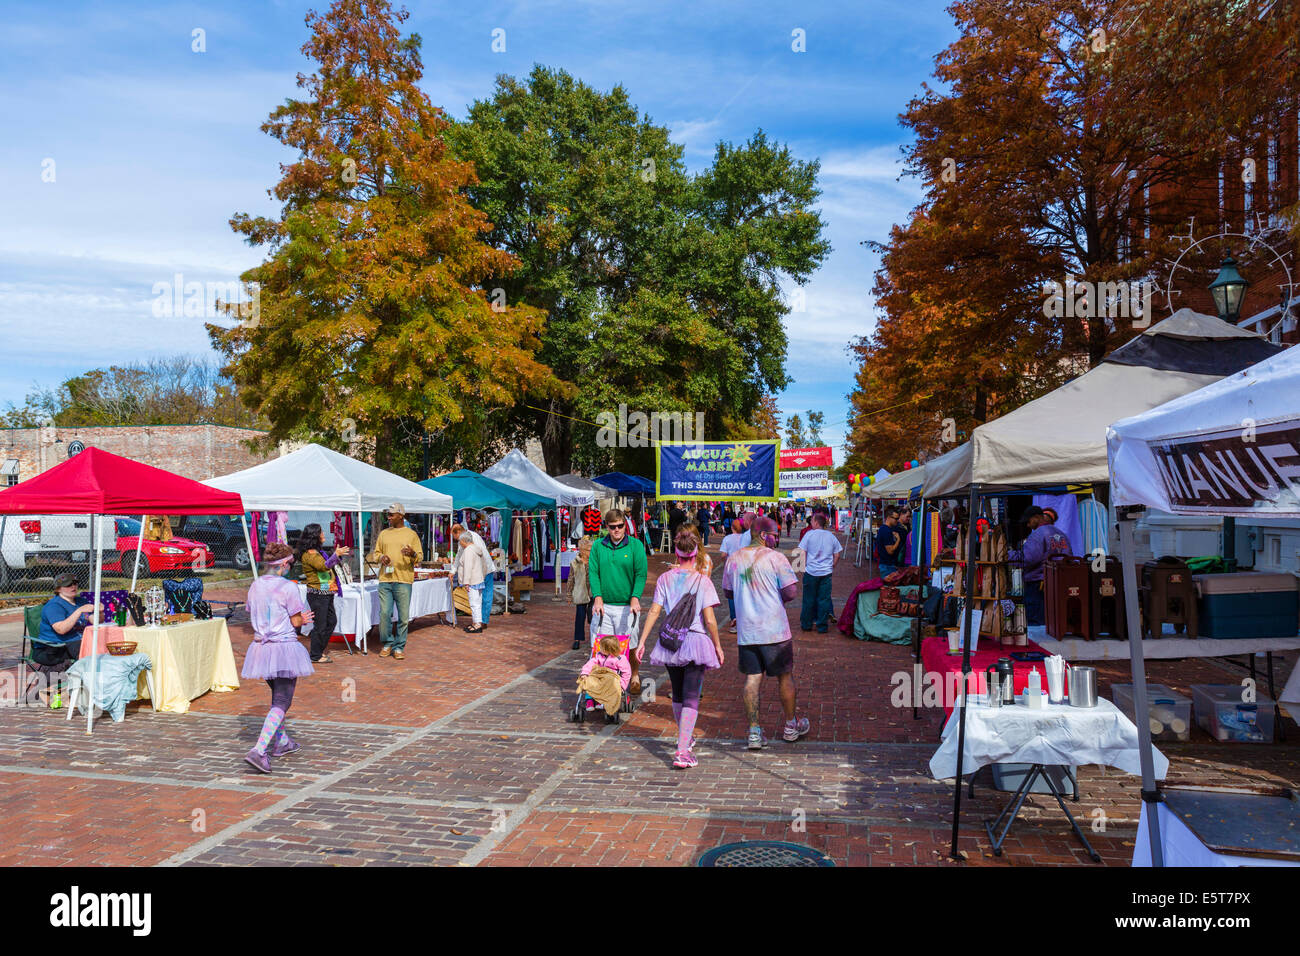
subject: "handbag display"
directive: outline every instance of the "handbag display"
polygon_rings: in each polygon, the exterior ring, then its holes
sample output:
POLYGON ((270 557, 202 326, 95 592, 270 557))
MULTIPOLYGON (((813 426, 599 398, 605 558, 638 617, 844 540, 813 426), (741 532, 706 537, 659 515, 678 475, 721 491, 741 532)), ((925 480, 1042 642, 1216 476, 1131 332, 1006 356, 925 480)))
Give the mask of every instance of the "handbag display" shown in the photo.
POLYGON ((898 587, 886 585, 881 588, 880 594, 877 605, 877 613, 898 614, 901 603, 901 593, 898 587))

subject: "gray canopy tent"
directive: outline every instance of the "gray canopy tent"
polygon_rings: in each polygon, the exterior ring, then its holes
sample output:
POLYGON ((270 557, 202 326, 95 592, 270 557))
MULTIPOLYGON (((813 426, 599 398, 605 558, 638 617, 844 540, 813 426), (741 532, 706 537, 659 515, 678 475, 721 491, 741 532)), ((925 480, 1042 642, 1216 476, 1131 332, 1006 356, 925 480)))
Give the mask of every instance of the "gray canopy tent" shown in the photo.
MULTIPOLYGON (((1111 474, 1106 450, 1108 429, 1116 421, 1146 412, 1275 355, 1281 348, 1259 335, 1185 308, 1113 351, 1098 366, 1053 391, 975 429, 967 443, 926 463, 922 496, 929 499, 967 494, 969 519, 974 522, 980 498, 1012 491, 1057 490, 1069 485, 1107 482, 1111 474)), ((951 854, 957 855, 966 717, 964 706, 960 708, 951 854)), ((968 536, 965 594, 974 593, 978 535, 968 536)), ((962 656, 962 685, 965 689, 971 670, 968 644, 962 656)), ((970 632, 972 607, 966 605, 964 628, 970 632)), ((1145 682, 1136 679, 1135 695, 1145 696, 1145 682)), ((1145 713, 1145 699, 1134 699, 1137 713, 1145 713)))

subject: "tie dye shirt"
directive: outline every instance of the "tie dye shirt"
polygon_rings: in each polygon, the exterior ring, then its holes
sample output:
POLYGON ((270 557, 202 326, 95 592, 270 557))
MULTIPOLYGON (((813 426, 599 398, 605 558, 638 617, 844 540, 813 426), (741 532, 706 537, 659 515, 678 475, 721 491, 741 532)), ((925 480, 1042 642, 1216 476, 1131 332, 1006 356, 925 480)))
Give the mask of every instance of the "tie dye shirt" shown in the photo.
POLYGON ((246 601, 252 627, 257 636, 268 641, 294 641, 298 637, 290 617, 308 610, 296 583, 279 575, 265 575, 255 580, 249 589, 246 601))
POLYGON ((736 612, 738 645, 751 645, 780 643, 791 639, 790 627, 780 589, 797 583, 797 577, 785 555, 766 547, 740 550, 729 557, 723 575, 723 588, 734 593, 736 612))

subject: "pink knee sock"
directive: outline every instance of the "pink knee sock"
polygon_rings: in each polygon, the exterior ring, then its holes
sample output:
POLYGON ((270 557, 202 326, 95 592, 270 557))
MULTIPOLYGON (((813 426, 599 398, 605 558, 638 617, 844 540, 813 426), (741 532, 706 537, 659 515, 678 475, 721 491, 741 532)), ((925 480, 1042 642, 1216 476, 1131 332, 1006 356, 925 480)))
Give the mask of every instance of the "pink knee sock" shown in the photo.
POLYGON ((680 706, 678 721, 679 726, 678 749, 681 752, 689 751, 698 714, 698 708, 689 706, 680 706))
POLYGON ((254 749, 260 754, 265 754, 278 733, 284 719, 285 713, 283 708, 273 706, 269 711, 266 718, 257 743, 254 749))

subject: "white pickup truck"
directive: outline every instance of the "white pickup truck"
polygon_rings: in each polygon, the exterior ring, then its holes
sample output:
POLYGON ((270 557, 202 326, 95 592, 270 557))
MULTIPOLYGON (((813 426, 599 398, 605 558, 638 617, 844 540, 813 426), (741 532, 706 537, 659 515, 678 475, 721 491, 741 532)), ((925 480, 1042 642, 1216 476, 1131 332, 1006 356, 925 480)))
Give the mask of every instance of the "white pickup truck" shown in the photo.
MULTIPOLYGON (((65 571, 75 574, 82 586, 88 586, 93 569, 94 553, 91 517, 83 515, 0 515, 0 593, 14 589, 31 590, 25 583, 51 577, 65 571)), ((115 520, 109 516, 100 516, 105 563, 118 559, 115 520)))

